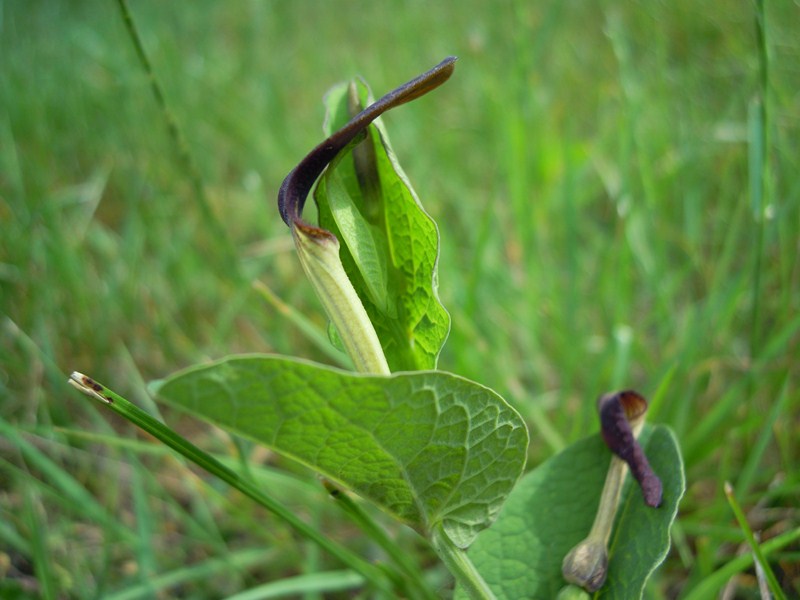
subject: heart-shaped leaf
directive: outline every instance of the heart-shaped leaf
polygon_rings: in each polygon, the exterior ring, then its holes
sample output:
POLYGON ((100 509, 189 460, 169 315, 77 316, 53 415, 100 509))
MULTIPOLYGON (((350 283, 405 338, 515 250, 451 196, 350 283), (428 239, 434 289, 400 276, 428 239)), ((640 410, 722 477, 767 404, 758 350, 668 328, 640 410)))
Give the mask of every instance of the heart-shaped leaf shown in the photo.
MULTIPOLYGON (((586 537, 592 525, 611 456, 599 435, 593 435, 572 445, 527 474, 515 488, 493 527, 480 535, 469 551, 470 558, 498 598, 516 599, 520 598, 551 599, 566 585, 561 573, 562 560, 571 548, 586 537)), ((664 559, 669 548, 669 531, 685 488, 682 460, 674 435, 664 426, 646 426, 639 438, 654 470, 663 482, 663 504, 657 509, 645 506, 640 489, 628 479, 619 507, 609 549, 610 559, 607 582, 593 597, 624 600, 640 598, 647 578, 664 559)))
POLYGON ((528 439, 527 430, 520 416, 499 395, 480 385, 443 371, 402 373, 386 377, 353 374, 299 360, 274 356, 241 356, 187 369, 156 385, 156 394, 164 401, 222 427, 251 438, 305 464, 372 501, 396 517, 426 533, 440 522, 450 539, 461 548, 468 546, 480 530, 491 524, 524 468, 528 439))
MULTIPOLYGON (((438 231, 434 222, 422 207, 405 174, 396 159, 381 121, 377 119, 366 131, 366 138, 357 146, 347 149, 323 174, 313 194, 319 210, 319 225, 335 234, 342 244, 340 252, 342 263, 375 328, 391 371, 434 369, 440 352, 449 332, 450 318, 437 296, 438 231)), ((333 87, 326 96, 326 134, 343 126, 362 105, 370 103, 369 89, 362 81, 333 87)))

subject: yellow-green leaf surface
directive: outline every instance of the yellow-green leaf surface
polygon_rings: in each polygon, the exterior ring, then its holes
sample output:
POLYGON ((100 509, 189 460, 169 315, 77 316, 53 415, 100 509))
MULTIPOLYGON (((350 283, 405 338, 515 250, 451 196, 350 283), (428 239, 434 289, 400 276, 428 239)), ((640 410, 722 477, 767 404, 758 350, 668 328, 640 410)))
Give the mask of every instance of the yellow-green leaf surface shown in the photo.
MULTIPOLYGON (((341 241, 341 261, 375 327, 391 371, 434 369, 441 349, 449 332, 450 318, 437 296, 438 231, 434 222, 424 210, 392 151, 385 129, 378 118, 367 130, 365 139, 358 145, 347 148, 328 168, 321 178, 314 193, 319 212, 320 226, 331 231, 341 241)), ((326 134, 334 131, 348 121, 354 108, 347 83, 332 89, 326 96, 326 134)), ((354 88, 362 105, 368 103, 368 90, 362 82, 356 82, 354 88)))
POLYGON ((359 375, 291 358, 252 355, 230 358, 181 372, 156 385, 157 398, 210 422, 253 439, 307 465, 327 477, 369 499, 393 515, 424 532, 441 523, 450 539, 461 548, 470 544, 477 533, 493 521, 524 468, 528 437, 523 420, 500 396, 482 386, 446 372, 401 373, 387 377, 359 375))
MULTIPOLYGON (((469 557, 499 599, 516 600, 520 598, 550 600, 566 585, 561 574, 561 561, 572 547, 585 538, 592 525, 611 456, 598 434, 573 444, 526 475, 515 488, 493 527, 480 535, 469 551, 469 557)), ((591 597, 620 600, 634 600, 641 597, 647 579, 665 557, 670 546, 669 531, 685 488, 682 460, 674 435, 667 428, 646 426, 639 439, 652 466, 664 485, 663 504, 656 510, 645 505, 639 488, 628 479, 623 493, 609 547, 609 569, 606 585, 591 597)))

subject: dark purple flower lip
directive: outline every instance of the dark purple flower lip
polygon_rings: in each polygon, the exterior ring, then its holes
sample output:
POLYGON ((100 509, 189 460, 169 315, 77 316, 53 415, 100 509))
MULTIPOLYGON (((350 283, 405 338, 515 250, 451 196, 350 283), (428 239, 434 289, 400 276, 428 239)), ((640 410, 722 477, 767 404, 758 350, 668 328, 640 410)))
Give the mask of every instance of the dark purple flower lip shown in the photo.
POLYGON ((448 57, 431 69, 388 93, 353 117, 349 122, 318 145, 289 173, 283 182, 278 195, 278 206, 282 219, 290 228, 296 226, 301 228, 308 234, 317 237, 333 237, 331 233, 326 230, 315 227, 303 221, 301 215, 307 197, 317 179, 334 157, 385 111, 415 99, 429 92, 448 80, 455 68, 456 57, 448 57))
POLYGON ((572 548, 562 561, 562 573, 566 581, 579 586, 592 593, 598 590, 604 585, 608 572, 608 545, 626 474, 626 464, 641 487, 647 505, 657 507, 661 504, 663 491, 661 482, 650 466, 636 438, 644 423, 644 414, 647 409, 647 400, 635 391, 626 390, 620 392, 605 394, 598 399, 602 438, 615 455, 611 460, 594 522, 587 538, 572 548))
POLYGON ((645 502, 648 506, 657 507, 661 505, 663 493, 662 483, 651 467, 643 450, 637 440, 634 431, 640 425, 647 408, 647 400, 633 389, 602 395, 598 400, 598 408, 600 416, 602 438, 611 451, 627 463, 633 476, 640 485, 645 502))

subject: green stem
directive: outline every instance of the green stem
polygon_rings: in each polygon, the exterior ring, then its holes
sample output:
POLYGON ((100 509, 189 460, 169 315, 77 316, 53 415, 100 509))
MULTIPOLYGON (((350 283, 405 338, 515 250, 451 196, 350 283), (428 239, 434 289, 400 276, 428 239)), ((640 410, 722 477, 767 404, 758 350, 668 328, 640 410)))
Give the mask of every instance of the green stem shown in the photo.
POLYGON ((75 372, 70 376, 69 383, 83 393, 100 401, 112 410, 151 435, 189 460, 227 483, 286 522, 300 534, 317 544, 343 563, 361 575, 377 589, 390 596, 393 590, 385 575, 378 568, 371 565, 344 547, 326 537, 296 516, 293 512, 280 502, 265 494, 252 483, 244 479, 190 442, 125 399, 87 376, 75 372))
POLYGON ((431 540, 434 548, 448 569, 454 576, 458 585, 473 600, 495 600, 495 595, 475 568, 465 551, 455 546, 445 533, 440 524, 431 531, 431 540))
MULTIPOLYGON (((311 230, 295 223, 293 230, 297 251, 304 269, 353 362, 356 371, 365 374, 389 375, 390 371, 377 335, 363 305, 344 270, 339 255, 339 241, 333 236, 316 236, 307 234, 311 230)), ((418 567, 369 515, 364 511, 345 493, 330 482, 325 481, 325 486, 346 514, 374 541, 384 550, 402 572, 404 579, 400 584, 410 584, 411 597, 435 600, 436 596, 426 584, 418 567)))
POLYGON ((600 541, 603 546, 607 546, 609 542, 617 512, 625 478, 628 471, 628 465, 617 456, 613 454, 609 467, 598 507, 597 513, 588 537, 600 541))
POLYGON ((594 522, 588 536, 572 548, 562 561, 562 573, 566 581, 579 586, 590 592, 594 593, 604 585, 607 577, 609 560, 608 547, 624 483, 628 470, 628 465, 616 455, 612 455, 594 522))

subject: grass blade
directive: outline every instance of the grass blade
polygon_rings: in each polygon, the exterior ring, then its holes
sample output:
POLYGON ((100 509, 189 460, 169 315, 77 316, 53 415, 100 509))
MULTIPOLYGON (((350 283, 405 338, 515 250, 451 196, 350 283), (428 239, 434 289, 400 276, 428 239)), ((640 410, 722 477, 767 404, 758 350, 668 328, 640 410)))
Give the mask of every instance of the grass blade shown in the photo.
MULTIPOLYGON (((736 491, 739 496, 746 496, 753 482, 768 444, 773 434, 773 427, 779 417, 784 414, 790 397, 789 390, 789 382, 787 377, 778 399, 773 405, 762 425, 760 434, 753 447, 748 454, 747 460, 741 470, 736 482, 736 491)), ((790 418, 787 413, 786 417, 790 418)))
POLYGON ((148 502, 148 496, 141 469, 131 469, 131 484, 137 535, 136 552, 138 568, 137 575, 145 586, 150 587, 152 595, 156 595, 150 586, 152 577, 156 572, 157 558, 152 543, 155 536, 154 518, 148 502))
POLYGON ((757 96, 751 103, 748 116, 748 169, 751 204, 755 220, 755 249, 754 253, 750 343, 751 357, 757 357, 760 350, 761 334, 762 267, 764 250, 767 195, 767 180, 769 172, 768 135, 770 124, 768 120, 767 96, 769 81, 769 71, 764 0, 755 0, 756 12, 755 18, 757 47, 759 63, 757 96))
POLYGON ((352 362, 348 356, 334 347, 326 335, 322 332, 304 315, 285 302, 279 297, 267 285, 260 281, 253 282, 253 287, 279 314, 297 327, 315 347, 321 351, 338 366, 347 369, 353 369, 352 362))
POLYGON ((227 598, 227 600, 263 600, 288 596, 298 596, 302 594, 333 592, 350 590, 361 586, 364 582, 361 576, 351 571, 329 571, 298 576, 268 583, 227 598))
POLYGON ((769 564, 766 559, 754 534, 748 523, 745 515, 735 497, 733 488, 727 481, 725 484, 725 493, 731 508, 757 561, 760 565, 768 582, 770 588, 772 592, 777 600, 785 600, 786 598, 769 564))
POLYGON ((410 584, 415 597, 426 598, 430 600, 436 600, 437 596, 431 591, 424 581, 423 576, 417 565, 408 554, 389 538, 384 530, 376 524, 369 514, 365 511, 346 493, 327 481, 324 481, 325 487, 343 510, 360 528, 366 534, 380 546, 395 563, 402 572, 406 583, 410 584))
POLYGON ((31 555, 34 565, 34 571, 40 586, 41 597, 45 600, 53 600, 58 597, 54 574, 51 567, 53 563, 48 551, 46 518, 42 513, 42 508, 32 488, 28 487, 26 491, 24 507, 27 524, 29 528, 32 554, 31 555))
MULTIPOLYGON (((722 588, 730 577, 752 566, 754 562, 753 553, 746 553, 733 559, 713 573, 690 591, 682 600, 704 600, 715 597, 716 592, 722 588)), ((800 526, 782 534, 760 545, 760 553, 765 558, 771 554, 800 539, 800 526)))
POLYGON ((185 140, 168 106, 162 89, 145 50, 126 0, 118 0, 118 5, 128 33, 140 62, 148 78, 153 95, 164 120, 181 166, 188 177, 193 187, 196 201, 200 209, 204 221, 220 244, 221 254, 210 253, 209 258, 228 267, 227 271, 235 275, 240 274, 238 270, 229 268, 238 264, 233 246, 227 234, 213 214, 210 201, 201 176, 192 158, 185 140))
POLYGON ((346 548, 331 540, 303 521, 284 505, 262 491, 178 434, 117 394, 81 373, 72 373, 69 382, 81 392, 100 401, 112 410, 213 475, 221 479, 282 519, 304 537, 316 543, 346 565, 362 575, 364 579, 383 592, 391 594, 391 587, 382 573, 346 548))
POLYGON ((109 593, 103 596, 104 600, 145 600, 156 597, 156 593, 163 592, 181 584, 196 581, 203 578, 208 578, 219 573, 230 573, 232 569, 243 570, 263 564, 270 559, 269 552, 261 548, 249 548, 238 551, 234 551, 221 558, 210 559, 200 564, 194 565, 154 576, 148 580, 137 585, 127 586, 124 590, 114 593, 109 593))
POLYGON ((96 521, 114 531, 128 541, 134 541, 133 534, 110 514, 106 510, 78 481, 66 472, 58 465, 22 437, 16 429, 0 417, 0 433, 14 444, 28 463, 41 473, 41 479, 60 492, 63 497, 68 500, 70 506, 79 506, 85 514, 91 514, 96 521))

